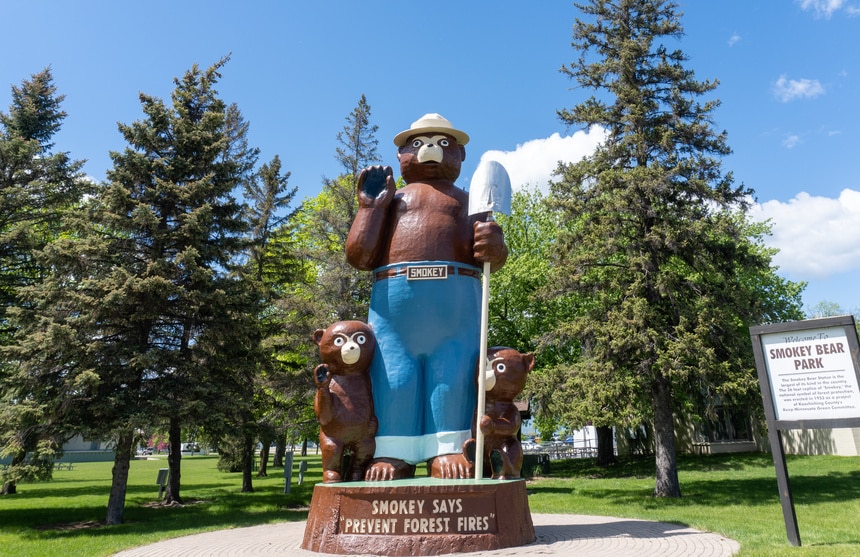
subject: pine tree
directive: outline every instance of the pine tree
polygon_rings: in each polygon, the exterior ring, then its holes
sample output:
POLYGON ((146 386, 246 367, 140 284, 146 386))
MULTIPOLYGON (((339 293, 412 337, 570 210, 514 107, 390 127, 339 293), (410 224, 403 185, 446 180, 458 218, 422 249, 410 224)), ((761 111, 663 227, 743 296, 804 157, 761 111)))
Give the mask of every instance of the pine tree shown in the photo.
MULTIPOLYGON (((282 301, 289 298, 290 284, 297 282, 300 266, 295 253, 283 242, 277 241, 277 231, 288 223, 297 211, 286 210, 295 197, 298 188, 288 189, 289 172, 282 173, 281 159, 276 155, 269 164, 264 164, 250 182, 245 185, 246 208, 251 229, 248 262, 241 270, 242 280, 251 283, 256 294, 252 300, 253 305, 245 313, 254 317, 248 324, 258 333, 255 340, 256 370, 247 369, 252 373, 250 381, 254 388, 253 401, 254 439, 259 438, 262 443, 258 476, 266 476, 270 444, 280 438, 285 439, 284 383, 289 383, 294 367, 281 361, 277 356, 277 346, 285 328, 289 326, 278 308, 282 301)), ((239 453, 242 457, 243 491, 250 491, 253 453, 245 460, 247 440, 241 440, 239 453)))
POLYGON ((360 171, 367 166, 379 161, 377 149, 378 143, 376 136, 379 126, 370 124, 371 108, 363 93, 357 105, 346 119, 347 124, 337 135, 337 140, 340 145, 336 149, 336 158, 341 165, 345 174, 356 179, 360 171))
MULTIPOLYGON (((58 94, 49 67, 12 89, 12 101, 8 114, 0 112, 0 345, 7 346, 14 341, 15 327, 8 314, 22 303, 21 289, 38 282, 48 271, 33 256, 61 232, 62 215, 87 193, 89 184, 81 174, 82 161, 73 161, 66 152, 54 152, 52 141, 67 114, 60 108, 64 97, 58 94)), ((49 428, 44 417, 45 407, 37 402, 27 390, 29 382, 13 359, 4 357, 0 367, 0 446, 4 455, 11 456, 12 464, 4 470, 3 493, 15 493, 17 479, 50 477, 55 453, 62 438, 60 432, 49 428)))
MULTIPOLYGON (((673 421, 681 411, 694 413, 703 397, 721 395, 726 400, 744 400, 754 385, 755 374, 748 355, 748 327, 765 318, 758 295, 770 296, 748 278, 771 276, 770 257, 746 231, 742 215, 753 192, 733 183, 732 174, 722 172, 721 158, 730 153, 725 133, 714 132, 712 115, 720 102, 697 100, 717 87, 717 81, 697 81, 682 50, 670 50, 667 44, 683 35, 676 4, 656 0, 594 0, 578 7, 585 16, 574 23, 573 44, 580 57, 561 71, 595 95, 558 115, 569 125, 604 127, 608 137, 590 157, 564 167, 552 190, 555 205, 569 223, 559 240, 559 257, 550 293, 575 293, 584 297, 579 315, 561 323, 551 332, 556 344, 578 343, 584 355, 571 368, 580 404, 591 408, 597 425, 634 424, 643 419, 653 421, 656 462, 655 496, 680 497, 673 421)), ((774 304, 785 314, 796 308, 796 299, 789 296, 774 304)))
POLYGON ((244 293, 230 272, 245 243, 246 226, 233 192, 248 179, 258 153, 244 144, 245 130, 235 108, 226 106, 214 89, 226 57, 204 71, 195 66, 175 82, 170 105, 146 94, 139 96, 146 119, 118 127, 129 146, 123 152, 111 153, 114 164, 105 183, 89 205, 68 219, 69 233, 47 245, 44 255, 56 271, 29 292, 28 307, 21 314, 22 332, 19 359, 40 383, 53 386, 46 396, 55 398, 56 413, 52 418, 92 438, 113 437, 116 445, 113 479, 106 522, 113 525, 122 522, 127 476, 135 428, 167 427, 170 439, 168 499, 180 502, 181 427, 194 422, 216 419, 212 415, 225 406, 219 402, 233 379, 229 374, 248 345, 237 340, 228 356, 220 355, 216 341, 227 337, 233 320, 244 307, 235 305, 244 293))
MULTIPOLYGON (((235 105, 226 105, 214 88, 227 57, 205 70, 194 66, 180 79, 176 79, 170 105, 144 94, 141 100, 147 119, 119 127, 131 147, 113 156, 115 168, 107 174, 111 182, 107 198, 113 201, 107 208, 110 230, 125 230, 136 239, 132 247, 145 267, 136 270, 135 277, 143 294, 154 297, 155 315, 144 320, 149 328, 146 350, 161 360, 154 371, 158 394, 151 407, 169 427, 171 452, 168 460, 171 471, 166 500, 180 502, 181 426, 212 419, 213 410, 220 408, 225 386, 233 385, 235 367, 249 346, 241 341, 228 342, 235 320, 242 316, 242 288, 229 274, 245 246, 244 236, 247 226, 234 195, 250 177, 259 151, 247 147, 247 125, 235 105), (229 347, 233 360, 213 356, 229 347)), ((233 399, 233 405, 250 404, 249 399, 233 399)), ((137 311, 147 314, 146 302, 137 311)))
POLYGON ((305 202, 296 223, 300 228, 299 233, 306 248, 305 256, 315 267, 316 280, 314 297, 320 303, 316 326, 326 326, 334 321, 349 319, 366 320, 370 294, 370 279, 367 273, 358 272, 346 262, 344 251, 349 230, 357 211, 357 201, 356 192, 358 173, 364 168, 379 161, 376 149, 377 142, 375 135, 378 127, 371 124, 371 108, 363 94, 356 107, 346 119, 348 123, 337 136, 336 157, 342 166, 344 172, 334 179, 324 179, 323 190, 318 196, 305 202))
POLYGON ((21 87, 12 87, 12 101, 8 114, 0 113, 0 222, 0 328, 0 336, 7 338, 10 332, 5 317, 5 308, 16 305, 16 288, 30 283, 42 273, 31 255, 57 234, 61 213, 88 192, 81 171, 83 161, 73 161, 66 152, 53 152, 53 140, 67 114, 60 108, 65 96, 57 94, 50 67, 22 82, 21 87))

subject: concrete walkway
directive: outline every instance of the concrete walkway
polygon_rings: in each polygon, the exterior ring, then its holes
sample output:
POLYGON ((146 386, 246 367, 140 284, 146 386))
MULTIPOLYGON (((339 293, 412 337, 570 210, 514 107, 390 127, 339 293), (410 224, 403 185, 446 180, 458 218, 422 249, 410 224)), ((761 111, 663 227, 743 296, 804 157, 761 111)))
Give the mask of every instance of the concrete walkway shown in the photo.
MULTIPOLYGON (((737 553, 741 547, 737 542, 717 534, 703 532, 672 524, 639 520, 580 515, 532 514, 537 540, 530 545, 499 550, 458 554, 473 557, 508 556, 647 557, 728 557, 737 553)), ((295 522, 256 526, 198 534, 167 540, 117 553, 116 557, 164 557, 171 556, 194 557, 230 556, 243 557, 279 556, 298 557, 315 557, 323 554, 300 549, 306 522, 295 522)))

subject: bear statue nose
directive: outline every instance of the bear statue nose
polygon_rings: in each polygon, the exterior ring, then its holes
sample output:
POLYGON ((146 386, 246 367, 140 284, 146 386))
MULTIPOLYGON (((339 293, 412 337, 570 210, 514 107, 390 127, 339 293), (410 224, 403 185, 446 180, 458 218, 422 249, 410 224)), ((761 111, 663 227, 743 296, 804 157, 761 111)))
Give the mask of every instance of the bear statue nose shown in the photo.
POLYGON ((485 373, 485 390, 489 391, 493 389, 496 383, 496 376, 493 369, 491 362, 488 363, 485 373))
POLYGON ((348 365, 356 363, 360 358, 360 346, 354 342, 348 342, 341 347, 341 357, 344 363, 348 365))
POLYGON ((442 162, 444 155, 443 150, 436 144, 429 143, 422 146, 417 153, 417 158, 419 163, 430 162, 442 162))

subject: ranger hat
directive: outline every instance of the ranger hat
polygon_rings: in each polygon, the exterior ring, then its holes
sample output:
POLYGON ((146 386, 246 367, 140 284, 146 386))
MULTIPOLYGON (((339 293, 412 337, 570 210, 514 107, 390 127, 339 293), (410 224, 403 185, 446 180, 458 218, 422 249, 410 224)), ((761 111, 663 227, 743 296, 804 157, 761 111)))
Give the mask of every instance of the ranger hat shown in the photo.
POLYGON ((409 138, 415 135, 433 132, 444 133, 453 136, 460 146, 468 143, 470 137, 464 132, 453 128, 449 120, 436 113, 430 113, 424 115, 418 120, 412 123, 409 129, 398 133, 394 138, 394 144, 399 147, 403 146, 409 138))

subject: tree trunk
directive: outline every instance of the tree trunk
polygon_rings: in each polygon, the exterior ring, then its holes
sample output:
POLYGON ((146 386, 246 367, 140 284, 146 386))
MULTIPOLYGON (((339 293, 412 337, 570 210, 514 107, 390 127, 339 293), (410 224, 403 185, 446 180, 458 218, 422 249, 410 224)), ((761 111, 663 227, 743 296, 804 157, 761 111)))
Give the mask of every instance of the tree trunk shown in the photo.
MULTIPOLYGON (((14 474, 9 474, 9 478, 3 481, 2 489, 0 489, 0 495, 12 495, 17 493, 17 483, 14 478, 14 474)), ((14 455, 7 471, 8 473, 14 470, 23 463, 26 457, 26 451, 19 451, 14 455)))
POLYGON ((130 464, 134 439, 134 432, 131 428, 119 433, 115 450, 114 465, 112 469, 112 479, 105 523, 107 525, 117 525, 122 524, 130 464))
POLYGON ((654 384, 653 399, 655 452, 656 464, 656 480, 654 493, 655 497, 681 497, 681 493, 678 476, 674 429, 672 397, 668 378, 659 377, 654 384))
POLYGON ((254 448, 253 447, 253 437, 246 433, 243 438, 242 453, 242 461, 243 479, 241 493, 250 493, 254 492, 252 481, 254 448))
POLYGON ((168 441, 169 445, 168 460, 169 475, 166 493, 164 501, 165 504, 184 504, 180 494, 181 482, 181 450, 182 446, 181 435, 181 427, 178 419, 174 418, 170 418, 168 430, 168 441))
POLYGON ((0 488, 0 495, 12 495, 17 493, 16 482, 12 480, 7 480, 2 483, 2 488, 0 488))
POLYGON ((617 461, 614 448, 614 441, 613 428, 610 426, 596 426, 597 442, 597 466, 609 466, 617 464, 617 461))
POLYGON ((270 446, 268 441, 264 439, 260 453, 260 461, 257 474, 258 477, 267 477, 267 469, 270 446))
POLYGON ((307 456, 308 440, 307 438, 304 438, 302 443, 301 450, 301 456, 307 456))
POLYGON ((286 452, 286 439, 285 435, 280 435, 276 441, 276 446, 274 455, 273 460, 273 467, 284 467, 284 459, 286 452))

